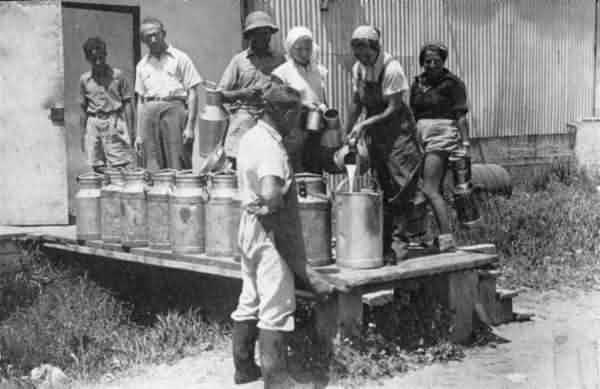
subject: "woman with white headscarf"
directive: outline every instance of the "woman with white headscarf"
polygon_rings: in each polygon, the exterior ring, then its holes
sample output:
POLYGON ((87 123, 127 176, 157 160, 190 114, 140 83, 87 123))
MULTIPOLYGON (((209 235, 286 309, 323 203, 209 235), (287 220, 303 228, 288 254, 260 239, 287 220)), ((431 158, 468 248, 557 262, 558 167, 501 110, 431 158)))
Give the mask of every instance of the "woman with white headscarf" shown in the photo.
MULTIPOLYGON (((277 82, 284 83, 300 92, 305 114, 310 109, 317 109, 323 112, 327 109, 325 93, 325 78, 328 71, 318 63, 318 55, 319 47, 314 41, 312 32, 307 28, 302 26, 292 27, 285 39, 286 62, 275 69, 272 73, 272 79, 277 82)), ((284 140, 295 172, 307 171, 321 175, 323 168, 320 146, 320 133, 309 133, 302 129, 302 119, 284 140)))

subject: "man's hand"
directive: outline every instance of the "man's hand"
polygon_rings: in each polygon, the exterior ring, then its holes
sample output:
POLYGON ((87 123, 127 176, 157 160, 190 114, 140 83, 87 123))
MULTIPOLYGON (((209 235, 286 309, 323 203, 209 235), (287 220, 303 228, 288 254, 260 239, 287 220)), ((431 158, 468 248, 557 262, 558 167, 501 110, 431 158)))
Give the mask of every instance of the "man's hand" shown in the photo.
POLYGON ((248 213, 258 216, 263 216, 267 215, 271 213, 268 208, 259 198, 245 206, 248 213))
POLYGON ((139 136, 137 136, 134 142, 134 147, 138 155, 141 155, 143 146, 143 141, 141 137, 139 136))
POLYGON ((349 288, 347 286, 343 285, 334 284, 325 276, 315 270, 309 265, 307 265, 306 273, 308 280, 309 286, 315 294, 316 294, 320 297, 325 297, 335 292, 342 292, 346 293, 349 292, 349 288))
POLYGON ((252 100, 260 98, 262 95, 262 90, 259 88, 244 88, 239 91, 238 94, 239 97, 244 100, 252 100))
POLYGON ((183 133, 183 144, 189 144, 193 142, 194 136, 194 132, 192 128, 190 127, 186 127, 183 133))

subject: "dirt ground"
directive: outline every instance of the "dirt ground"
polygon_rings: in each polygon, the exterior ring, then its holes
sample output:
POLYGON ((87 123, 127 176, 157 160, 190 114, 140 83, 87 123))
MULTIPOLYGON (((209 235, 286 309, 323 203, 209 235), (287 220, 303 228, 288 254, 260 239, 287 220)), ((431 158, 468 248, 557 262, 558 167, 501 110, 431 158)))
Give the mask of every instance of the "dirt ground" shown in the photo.
MULTIPOLYGON (((600 291, 584 292, 571 290, 562 292, 526 293, 516 298, 514 310, 536 314, 532 321, 506 324, 495 328, 495 333, 506 339, 507 343, 469 349, 463 361, 432 365, 402 375, 360 386, 364 388, 394 389, 399 388, 430 389, 445 388, 475 389, 531 388, 540 389, 600 388, 600 291)), ((173 365, 148 366, 137 369, 118 379, 105 379, 101 382, 75 385, 85 389, 104 389, 231 388, 262 388, 262 381, 238 387, 232 384, 232 361, 228 350, 215 350, 198 357, 184 359, 173 365)), ((341 388, 338 384, 316 387, 341 388)))

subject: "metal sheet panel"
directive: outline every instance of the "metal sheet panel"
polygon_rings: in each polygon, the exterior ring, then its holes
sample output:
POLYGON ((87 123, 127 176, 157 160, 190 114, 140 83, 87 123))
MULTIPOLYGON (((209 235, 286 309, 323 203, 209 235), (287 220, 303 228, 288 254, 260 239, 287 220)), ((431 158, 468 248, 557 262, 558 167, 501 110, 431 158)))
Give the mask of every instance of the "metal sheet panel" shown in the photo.
POLYGON ((330 103, 344 111, 351 92, 350 70, 353 60, 350 52, 349 41, 353 28, 360 24, 373 24, 381 28, 384 48, 400 60, 410 80, 419 72, 418 53, 421 45, 428 40, 441 40, 449 46, 450 52, 447 66, 464 80, 468 89, 471 108, 472 136, 487 137, 533 134, 562 133, 566 131, 565 122, 593 114, 594 30, 595 0, 328 0, 328 11, 320 11, 319 0, 253 0, 250 8, 268 10, 273 14, 284 33, 295 25, 304 25, 312 29, 322 49, 322 62, 329 69, 328 96, 330 103))

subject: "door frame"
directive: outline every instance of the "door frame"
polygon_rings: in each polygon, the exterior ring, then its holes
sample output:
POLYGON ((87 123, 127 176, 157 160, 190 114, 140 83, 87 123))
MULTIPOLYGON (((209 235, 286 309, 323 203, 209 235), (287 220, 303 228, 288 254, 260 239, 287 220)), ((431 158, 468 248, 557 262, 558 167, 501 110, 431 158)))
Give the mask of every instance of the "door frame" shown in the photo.
POLYGON ((61 3, 63 8, 79 9, 114 12, 123 13, 132 15, 133 23, 133 48, 134 52, 133 59, 134 60, 133 67, 134 70, 141 57, 140 30, 140 6, 110 5, 111 4, 88 3, 69 1, 62 1, 61 3))

